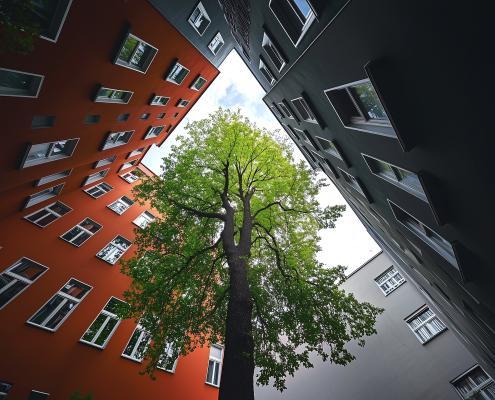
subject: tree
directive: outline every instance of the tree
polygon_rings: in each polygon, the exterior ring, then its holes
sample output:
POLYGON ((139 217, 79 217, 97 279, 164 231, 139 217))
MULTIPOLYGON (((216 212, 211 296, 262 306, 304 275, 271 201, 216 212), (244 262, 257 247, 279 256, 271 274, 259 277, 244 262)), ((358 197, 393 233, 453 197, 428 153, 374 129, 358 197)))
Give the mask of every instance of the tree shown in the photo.
POLYGON ((316 197, 324 182, 316 179, 303 162, 295 163, 288 143, 257 127, 239 114, 220 109, 209 118, 188 124, 188 136, 179 138, 179 143, 164 160, 164 173, 159 177, 147 178, 137 186, 136 197, 158 210, 163 217, 136 233, 137 254, 123 265, 123 271, 132 278, 132 286, 124 295, 129 305, 123 316, 137 318, 152 339, 147 351, 149 361, 146 371, 151 374, 156 366, 164 361, 167 345, 173 342, 174 358, 206 343, 223 343, 225 347, 219 400, 253 400, 254 370, 258 367, 257 382, 267 385, 271 379, 279 390, 284 390, 285 375, 294 373, 300 366, 311 367, 309 356, 312 351, 338 364, 346 364, 354 358, 344 345, 355 338, 363 346, 363 337, 375 333, 374 322, 380 310, 367 303, 360 303, 351 295, 338 288, 345 279, 344 267, 328 268, 317 261, 319 229, 333 227, 345 206, 320 207, 316 197))

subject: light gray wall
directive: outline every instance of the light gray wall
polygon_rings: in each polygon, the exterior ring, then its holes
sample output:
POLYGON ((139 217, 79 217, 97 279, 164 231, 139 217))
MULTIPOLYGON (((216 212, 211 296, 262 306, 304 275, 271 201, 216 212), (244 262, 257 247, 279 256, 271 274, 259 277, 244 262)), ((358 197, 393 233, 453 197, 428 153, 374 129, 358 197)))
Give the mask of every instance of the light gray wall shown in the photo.
POLYGON ((345 367, 315 360, 313 369, 301 369, 294 376, 287 379, 287 390, 281 393, 270 387, 256 387, 256 400, 359 400, 363 399, 396 400, 454 400, 459 398, 450 381, 477 363, 449 329, 424 345, 419 342, 403 319, 427 303, 411 282, 407 282, 385 297, 373 280, 392 265, 392 261, 385 253, 381 253, 354 273, 343 286, 346 290, 353 293, 360 301, 367 301, 386 310, 377 320, 377 334, 369 338, 364 349, 352 343, 348 347, 357 359, 345 367))

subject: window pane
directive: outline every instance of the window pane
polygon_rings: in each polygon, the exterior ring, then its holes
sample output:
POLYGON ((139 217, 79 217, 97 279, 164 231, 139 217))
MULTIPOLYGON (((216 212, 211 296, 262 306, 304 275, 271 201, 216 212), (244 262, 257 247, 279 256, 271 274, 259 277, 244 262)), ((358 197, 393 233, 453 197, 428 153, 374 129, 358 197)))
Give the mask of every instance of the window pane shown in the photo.
POLYGON ((82 299, 86 293, 90 290, 90 287, 74 279, 71 279, 60 291, 78 299, 82 299))
POLYGON ((95 321, 94 321, 83 336, 82 339, 89 342, 92 342, 100 328, 101 328, 107 319, 108 318, 107 316, 103 314, 99 314, 95 321))
POLYGON ((30 260, 23 258, 18 262, 14 268, 10 269, 10 271, 31 281, 33 281, 38 277, 45 271, 46 271, 46 267, 44 267, 30 260))
POLYGON ((51 329, 55 329, 76 305, 77 304, 75 301, 63 298, 62 302, 61 303, 62 305, 60 309, 47 321, 45 325, 46 327, 51 329))
POLYGON ((351 91, 356 99, 362 107, 364 111, 369 119, 388 120, 388 118, 383 107, 380 102, 378 96, 375 91, 370 82, 366 82, 364 83, 358 84, 351 87, 351 91))
POLYGON ((6 304, 15 296, 20 292, 25 289, 28 285, 27 283, 20 281, 6 274, 0 274, 0 308, 6 304))

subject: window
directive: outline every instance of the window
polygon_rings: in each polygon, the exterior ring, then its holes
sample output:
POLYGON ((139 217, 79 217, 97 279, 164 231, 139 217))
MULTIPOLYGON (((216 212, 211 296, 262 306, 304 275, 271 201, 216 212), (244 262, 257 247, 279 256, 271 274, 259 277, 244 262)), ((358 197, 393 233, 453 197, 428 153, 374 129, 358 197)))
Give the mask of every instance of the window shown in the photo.
POLYGON ((13 385, 13 384, 2 381, 0 381, 0 399, 6 399, 9 392, 12 389, 13 385))
POLYGON ((79 140, 80 139, 66 139, 68 140, 63 140, 39 144, 29 145, 20 168, 29 167, 65 158, 71 157, 79 140))
POLYGON ((297 135, 298 137, 303 139, 307 144, 311 145, 314 149, 318 150, 318 147, 315 141, 312 137, 307 131, 298 129, 297 128, 293 128, 294 131, 297 131, 297 135))
POLYGON ((176 107, 181 108, 183 108, 187 106, 188 105, 190 101, 188 100, 183 99, 179 99, 176 105, 176 107))
POLYGON ((132 183, 138 180, 142 177, 143 173, 140 170, 136 169, 134 170, 126 173, 120 176, 129 183, 132 183))
POLYGON ((72 244, 77 247, 79 247, 100 230, 102 226, 89 218, 86 218, 78 224, 62 235, 60 237, 64 240, 72 244))
POLYGON ((134 201, 130 199, 126 196, 122 196, 107 206, 109 208, 119 215, 123 214, 124 212, 134 204, 134 201))
POLYGON ((274 43, 274 42, 266 32, 263 32, 262 47, 278 71, 281 71, 286 64, 285 58, 282 55, 278 48, 274 43))
POLYGON ((56 0, 54 1, 36 1, 32 2, 32 11, 30 12, 31 16, 39 27, 41 31, 41 37, 52 42, 56 42, 70 7, 72 0, 56 0))
POLYGON ((103 150, 123 145, 128 143, 132 136, 134 132, 133 129, 132 131, 112 132, 109 133, 103 144, 102 149, 103 150))
POLYGON ((159 136, 162 131, 164 128, 164 126, 156 126, 154 127, 150 127, 146 133, 144 139, 153 138, 159 136))
POLYGON ((60 202, 55 202, 35 212, 24 217, 24 218, 38 226, 44 227, 50 224, 72 210, 71 208, 60 202))
POLYGON ((55 197, 60 194, 64 186, 64 183, 45 189, 39 192, 33 194, 27 198, 24 208, 27 208, 44 201, 49 199, 55 197))
POLYGON ((2 308, 26 289, 42 275, 48 270, 48 268, 28 258, 23 257, 0 274, 0 309, 2 308))
POLYGON ((176 62, 172 67, 166 78, 166 81, 180 85, 183 81, 190 71, 185 67, 178 62, 176 62))
POLYGON ((220 32, 217 32, 217 33, 210 42, 208 46, 208 47, 213 54, 216 55, 222 47, 224 44, 224 40, 220 32))
POLYGON ((178 112, 177 112, 173 114, 173 118, 177 118, 179 114, 178 112))
POLYGON ((109 167, 108 169, 102 170, 97 172, 90 175, 83 181, 82 186, 85 186, 89 184, 104 178, 108 173, 109 171, 109 167))
POLYGON ((168 102, 170 99, 170 97, 164 96, 155 96, 157 95, 153 96, 150 102, 150 106, 151 105, 165 106, 168 102))
POLYGON ((190 87, 190 89, 197 91, 201 90, 201 89, 207 82, 207 80, 201 76, 198 76, 193 82, 190 87))
POLYGON ((139 160, 137 159, 129 162, 127 162, 121 165, 120 169, 119 167, 119 172, 126 169, 131 167, 135 165, 139 160))
POLYGON ((113 187, 104 182, 103 182, 96 185, 86 189, 84 191, 88 194, 94 198, 98 198, 104 195, 110 191, 113 190, 113 187))
POLYGON ((96 102, 113 103, 128 104, 134 92, 129 91, 114 89, 104 87, 100 87, 96 95, 94 101, 96 102))
POLYGON ((395 218, 417 237, 420 239, 445 259, 458 270, 460 269, 452 244, 428 227, 408 213, 394 203, 389 200, 388 201, 395 218))
POLYGON ((211 21, 204 7, 200 1, 193 11, 188 20, 188 21, 201 37, 211 22, 211 21))
POLYGON ((283 125, 286 130, 286 131, 288 134, 292 139, 295 142, 299 141, 300 139, 298 135, 292 127, 286 124, 283 124, 283 125))
POLYGON ((53 181, 61 179, 66 177, 70 175, 72 171, 72 169, 62 171, 40 178, 37 182, 36 180, 35 185, 37 187, 53 181))
POLYGON ((330 140, 323 138, 317 136, 316 139, 320 145, 324 152, 325 152, 343 161, 343 157, 339 147, 335 141, 330 140))
POLYGON ((383 179, 420 198, 424 201, 428 201, 422 185, 418 175, 406 170, 370 156, 363 154, 363 157, 371 172, 375 175, 383 179))
POLYGON ((54 126, 56 117, 54 116, 33 116, 31 127, 33 129, 43 128, 52 127, 54 126))
POLYGON ((112 163, 116 160, 116 155, 109 157, 96 161, 93 167, 95 169, 103 166, 108 165, 112 163))
POLYGON ((145 147, 141 147, 141 148, 136 149, 129 153, 127 157, 128 158, 134 157, 134 156, 142 154, 145 151, 145 147))
POLYGON ((313 123, 317 124, 318 122, 313 112, 309 106, 307 102, 303 97, 299 97, 291 100, 292 103, 298 112, 302 120, 312 123, 313 123))
POLYGON ((37 98, 39 94, 44 77, 41 75, 18 71, 4 68, 0 68, 0 96, 26 97, 37 98))
POLYGON ((281 100, 283 101, 279 103, 278 104, 280 108, 285 117, 292 119, 294 119, 294 117, 289 107, 286 103, 285 100, 281 100))
POLYGON ((447 329, 443 323, 438 318, 427 306, 423 306, 418 310, 410 317, 405 320, 418 339, 423 345, 447 329))
POLYGON ((118 308, 124 306, 124 302, 112 296, 103 309, 83 335, 80 340, 82 342, 99 348, 104 349, 120 323, 120 318, 117 316, 118 308))
POLYGON ((157 114, 157 119, 163 119, 165 117, 166 113, 161 113, 157 114))
POLYGON ((360 81, 330 89, 324 91, 329 101, 335 110, 342 123, 345 127, 362 131, 384 135, 386 136, 397 137, 391 125, 390 121, 382 104, 378 96, 369 79, 360 81))
POLYGON ((273 75, 273 74, 267 66, 261 57, 260 56, 259 68, 262 74, 270 85, 273 85, 276 81, 276 80, 273 75))
POLYGON ((129 32, 120 49, 116 59, 115 64, 144 73, 146 72, 158 51, 155 47, 140 39, 136 36, 130 33, 129 32))
POLYGON ((392 266, 379 276, 375 280, 375 281, 382 291, 386 296, 392 292, 405 282, 405 280, 396 268, 392 266))
POLYGON ((84 120, 84 123, 87 124, 95 124, 99 122, 101 118, 101 116, 99 115, 87 115, 84 120))
POLYGON ((278 119, 282 119, 284 117, 277 106, 276 107, 275 103, 272 103, 272 106, 269 106, 272 111, 278 119))
POLYGON ((315 15, 308 0, 270 0, 269 6, 276 18, 282 26, 284 30, 289 37, 294 46, 298 45, 307 31, 309 27, 315 19, 315 15))
POLYGON ((121 356, 138 362, 141 362, 143 359, 146 351, 150 340, 150 335, 143 329, 142 325, 138 324, 135 329, 121 356))
POLYGON ((92 288, 88 285, 73 278, 71 278, 64 286, 27 321, 27 323, 38 327, 52 331, 56 331, 60 326, 77 307, 92 288))
POLYGON ((114 265, 131 246, 131 241, 119 235, 108 244, 101 250, 96 254, 97 257, 109 263, 110 264, 114 265))
POLYGON ((126 113, 118 115, 117 120, 119 122, 123 122, 128 120, 130 116, 130 114, 129 113, 126 113))
POLYGON ((206 383, 219 387, 220 383, 220 378, 222 362, 223 348, 213 344, 210 348, 210 353, 208 366, 206 379, 206 383))
POLYGON ((32 390, 29 395, 28 400, 45 400, 49 398, 49 393, 39 391, 35 390, 32 390))
POLYGON ((462 399, 490 400, 495 399, 495 384, 492 378, 486 374, 486 372, 479 366, 475 366, 466 372, 460 377, 454 380, 452 383, 455 388, 462 399))
POLYGON ((357 178, 353 176, 339 168, 340 171, 343 177, 347 184, 359 193, 364 196, 367 197, 363 189, 361 184, 357 178))
POLYGON ((175 372, 177 361, 178 357, 174 354, 175 350, 173 345, 167 342, 164 347, 164 351, 159 359, 157 364, 157 368, 171 373, 175 372))
POLYGON ((140 117, 141 120, 147 120, 150 116, 152 114, 148 113, 143 113, 140 117))
POLYGON ((145 211, 136 218, 133 222, 133 223, 141 228, 146 228, 148 224, 152 223, 156 218, 154 215, 147 211, 145 211))

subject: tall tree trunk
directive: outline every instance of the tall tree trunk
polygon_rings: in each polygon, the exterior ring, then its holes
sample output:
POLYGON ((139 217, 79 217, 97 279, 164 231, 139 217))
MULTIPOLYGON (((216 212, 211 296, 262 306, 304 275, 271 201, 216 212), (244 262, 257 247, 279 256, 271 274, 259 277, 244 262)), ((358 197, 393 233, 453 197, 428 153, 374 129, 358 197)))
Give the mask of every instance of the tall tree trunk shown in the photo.
POLYGON ((252 334, 252 312, 253 306, 247 276, 246 265, 242 259, 229 265, 230 281, 229 299, 225 338, 225 347, 219 395, 219 400, 254 400, 253 378, 254 372, 254 344, 252 334))

